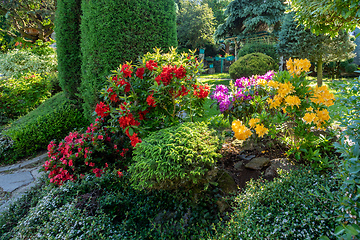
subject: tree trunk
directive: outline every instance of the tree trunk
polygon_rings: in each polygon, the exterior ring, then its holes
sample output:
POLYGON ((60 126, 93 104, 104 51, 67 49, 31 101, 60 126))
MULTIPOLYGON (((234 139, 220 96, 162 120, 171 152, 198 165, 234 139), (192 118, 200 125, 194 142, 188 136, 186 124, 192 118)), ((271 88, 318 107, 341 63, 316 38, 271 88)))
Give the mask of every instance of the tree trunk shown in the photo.
POLYGON ((322 86, 323 70, 322 66, 323 64, 322 58, 320 58, 317 63, 317 83, 318 87, 321 87, 322 86))

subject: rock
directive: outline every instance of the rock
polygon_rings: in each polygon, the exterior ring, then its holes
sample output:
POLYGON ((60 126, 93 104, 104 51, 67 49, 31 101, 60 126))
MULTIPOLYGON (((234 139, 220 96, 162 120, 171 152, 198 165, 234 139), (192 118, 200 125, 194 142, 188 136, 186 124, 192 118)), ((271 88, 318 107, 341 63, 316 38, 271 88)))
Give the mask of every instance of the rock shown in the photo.
POLYGON ((243 166, 243 161, 238 161, 240 162, 236 162, 234 165, 234 168, 237 170, 241 169, 242 164, 243 166))
POLYGON ((239 154, 241 155, 237 155, 237 157, 241 160, 246 160, 247 155, 239 154))
POLYGON ((0 187, 4 190, 2 191, 11 192, 20 187, 27 185, 35 180, 30 172, 31 171, 20 171, 15 173, 9 174, 0 175, 0 187))
POLYGON ((217 200, 216 203, 218 207, 220 213, 223 213, 228 207, 229 209, 229 206, 225 200, 217 200))
POLYGON ((288 172, 291 170, 296 169, 296 165, 290 162, 288 158, 278 158, 276 159, 272 159, 270 162, 271 166, 267 169, 266 170, 264 175, 265 177, 276 176, 277 174, 278 169, 288 172))
POLYGON ((218 178, 217 183, 219 184, 218 186, 223 192, 227 194, 232 193, 236 193, 238 189, 237 185, 234 180, 232 176, 225 170, 224 169, 220 169, 218 172, 218 178))
POLYGON ((256 155, 250 155, 244 158, 246 159, 243 160, 250 160, 256 157, 256 155))
POLYGON ((252 159, 250 162, 245 165, 245 167, 251 169, 256 170, 260 170, 264 167, 269 165, 270 163, 270 159, 268 158, 262 157, 259 157, 252 159))

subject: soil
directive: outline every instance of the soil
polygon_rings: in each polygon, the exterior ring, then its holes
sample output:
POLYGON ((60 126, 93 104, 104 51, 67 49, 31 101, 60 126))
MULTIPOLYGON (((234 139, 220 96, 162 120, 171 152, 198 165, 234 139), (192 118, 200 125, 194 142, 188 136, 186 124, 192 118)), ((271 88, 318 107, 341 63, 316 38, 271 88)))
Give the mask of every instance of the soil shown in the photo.
POLYGON ((223 157, 219 160, 220 167, 224 169, 234 178, 235 182, 240 190, 245 187, 247 182, 251 179, 259 179, 262 175, 264 179, 271 181, 276 176, 267 177, 263 176, 268 166, 263 168, 260 170, 253 170, 245 167, 246 164, 256 157, 265 157, 270 159, 281 158, 286 158, 285 152, 287 149, 279 143, 267 138, 264 138, 257 142, 253 140, 242 141, 236 140, 233 138, 228 138, 223 145, 221 151, 220 151, 223 157))

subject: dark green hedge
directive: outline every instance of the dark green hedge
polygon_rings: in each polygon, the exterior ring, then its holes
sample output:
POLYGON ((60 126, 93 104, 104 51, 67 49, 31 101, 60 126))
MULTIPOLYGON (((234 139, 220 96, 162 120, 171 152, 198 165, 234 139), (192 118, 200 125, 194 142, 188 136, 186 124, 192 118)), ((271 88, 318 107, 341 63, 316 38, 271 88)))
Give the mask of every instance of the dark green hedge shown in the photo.
POLYGON ((84 107, 86 113, 90 117, 98 100, 99 91, 103 88, 106 81, 106 77, 121 64, 127 61, 133 61, 137 60, 138 56, 151 51, 154 47, 167 48, 177 45, 175 5, 174 0, 84 0, 82 3, 82 10, 83 14, 81 28, 82 72, 81 94, 85 102, 84 107))
POLYGON ((60 84, 67 96, 71 99, 76 99, 81 80, 81 58, 80 39, 81 35, 80 33, 81 11, 81 0, 58 0, 55 20, 58 63, 58 68, 60 84))

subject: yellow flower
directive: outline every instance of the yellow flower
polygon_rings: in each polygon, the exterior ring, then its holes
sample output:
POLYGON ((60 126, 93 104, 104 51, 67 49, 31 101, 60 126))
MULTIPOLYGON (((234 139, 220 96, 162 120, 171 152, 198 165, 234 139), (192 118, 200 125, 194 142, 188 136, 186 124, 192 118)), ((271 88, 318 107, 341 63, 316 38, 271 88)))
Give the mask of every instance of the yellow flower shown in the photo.
POLYGON ((299 98, 300 97, 294 96, 287 96, 285 99, 286 106, 287 105, 292 107, 296 105, 298 107, 300 106, 301 102, 299 98))
POLYGON ((306 107, 306 111, 310 111, 309 112, 313 111, 313 108, 311 107, 307 108, 306 107))
POLYGON ((279 88, 277 92, 278 95, 283 98, 287 95, 293 92, 294 92, 295 87, 289 82, 285 83, 279 83, 279 88))
POLYGON ((260 122, 260 119, 258 118, 252 118, 251 120, 250 118, 249 124, 250 128, 254 128, 256 124, 260 122))
POLYGON ((270 109, 279 107, 281 105, 283 98, 278 95, 276 95, 275 94, 274 99, 267 99, 268 104, 270 105, 270 109))
POLYGON ((308 123, 310 123, 316 119, 316 114, 314 113, 306 113, 303 118, 304 121, 308 123))
POLYGON ((235 133, 234 137, 235 136, 238 140, 245 140, 252 135, 252 134, 251 130, 247 128, 247 127, 243 125, 241 121, 237 120, 234 120, 232 124, 232 128, 235 133))
POLYGON ((334 103, 335 98, 333 94, 329 92, 329 91, 326 85, 324 85, 320 87, 316 86, 312 93, 313 95, 314 96, 310 98, 311 101, 317 104, 323 104, 328 107, 333 105, 334 103))
POLYGON ((265 79, 258 79, 257 82, 258 85, 266 86, 267 82, 265 79))
POLYGON ((279 87, 279 83, 275 81, 272 80, 268 82, 268 86, 272 87, 276 89, 280 88, 279 87))
POLYGON ((330 118, 329 113, 327 109, 324 109, 321 111, 318 109, 316 113, 317 116, 319 120, 319 122, 324 122, 329 120, 330 118))
POLYGON ((255 129, 256 133, 256 135, 257 133, 259 137, 263 137, 263 135, 268 133, 268 129, 266 127, 265 128, 263 124, 258 124, 255 129))
POLYGON ((291 58, 287 61, 286 65, 288 70, 292 75, 293 77, 296 73, 297 76, 301 75, 302 72, 308 72, 311 66, 311 64, 309 60, 305 59, 296 59, 292 60, 291 58))

